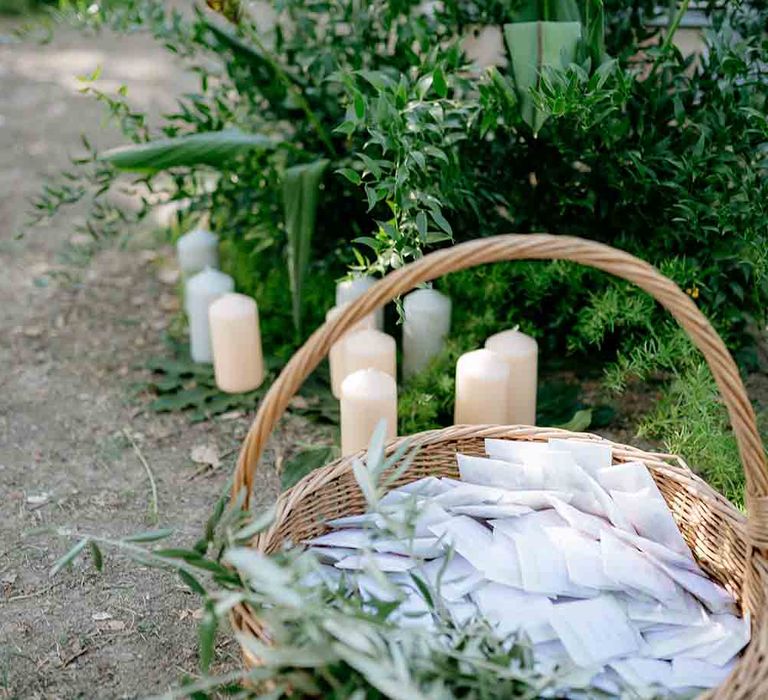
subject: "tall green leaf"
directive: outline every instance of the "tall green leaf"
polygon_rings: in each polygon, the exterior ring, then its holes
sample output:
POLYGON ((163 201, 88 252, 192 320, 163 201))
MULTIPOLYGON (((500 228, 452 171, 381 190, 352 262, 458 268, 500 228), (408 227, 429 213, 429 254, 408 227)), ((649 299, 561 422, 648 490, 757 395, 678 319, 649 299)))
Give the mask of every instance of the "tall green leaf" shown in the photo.
POLYGON ((294 324, 298 333, 301 328, 301 303, 303 282, 308 268, 315 225, 320 186, 323 173, 329 162, 326 158, 312 162, 294 166, 286 170, 283 186, 283 198, 288 246, 288 260, 294 324))
POLYGON ((526 0, 517 6, 511 17, 512 22, 516 23, 541 21, 560 22, 580 21, 580 4, 575 0, 526 0))
POLYGON ((235 129, 210 132, 203 132, 171 138, 161 139, 142 144, 123 146, 106 151, 99 157, 122 170, 140 172, 155 172, 169 168, 199 165, 220 166, 239 154, 252 149, 266 150, 274 147, 278 142, 262 134, 250 134, 235 129))
POLYGON ((583 40, 588 54, 591 60, 592 68, 594 70, 607 59, 605 48, 605 21, 603 0, 584 0, 582 21, 583 23, 583 40))
POLYGON ((522 117, 536 134, 548 116, 536 108, 530 91, 538 85, 543 69, 549 68, 558 69, 566 66, 574 61, 578 45, 581 38, 581 24, 577 22, 548 22, 541 21, 506 24, 504 30, 513 75, 519 97, 522 117))
MULTIPOLYGON (((524 0, 511 15, 511 23, 536 22, 581 22, 583 28, 582 35, 585 57, 589 56, 593 70, 606 60, 605 47, 605 28, 604 5, 603 0, 524 0)), ((582 60, 583 56, 579 55, 576 60, 582 60)))

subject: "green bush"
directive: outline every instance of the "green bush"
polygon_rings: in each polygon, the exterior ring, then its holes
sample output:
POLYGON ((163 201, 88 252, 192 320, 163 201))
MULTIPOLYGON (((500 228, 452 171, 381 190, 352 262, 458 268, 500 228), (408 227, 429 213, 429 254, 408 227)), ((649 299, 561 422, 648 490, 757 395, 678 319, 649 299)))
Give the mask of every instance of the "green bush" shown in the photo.
MULTIPOLYGON (((149 210, 156 200, 183 201, 185 222, 210 211, 212 227, 224 238, 225 262, 239 289, 255 295, 265 309, 265 345, 284 359, 331 304, 333 280, 351 268, 383 273, 439 245, 497 233, 543 231, 581 236, 612 244, 652 262, 684 288, 711 319, 747 368, 754 357, 754 329, 764 327, 768 305, 767 163, 768 146, 766 5, 733 3, 710 9, 706 49, 698 59, 682 56, 671 41, 688 0, 675 12, 669 32, 648 28, 657 4, 644 0, 518 2, 449 0, 428 11, 420 1, 278 0, 273 30, 238 2, 209 3, 221 12, 180 13, 155 0, 122 0, 87 10, 87 3, 65 3, 68 16, 88 26, 148 30, 199 74, 200 86, 155 128, 131 108, 125 91, 107 96, 88 84, 85 89, 106 105, 135 148, 104 155, 94 148, 36 203, 37 219, 51 215, 59 206, 95 193, 88 229, 98 237, 125 225, 125 215, 113 212, 106 195, 123 170, 135 170, 149 210), (508 36, 507 65, 480 70, 470 67, 461 39, 478 24, 504 25, 508 36), (560 48, 531 73, 523 47, 539 30, 560 48), (297 196, 298 181, 312 171, 319 172, 301 220, 285 219, 286 201, 297 196), (297 333, 288 333, 291 311, 282 297, 291 284, 297 333), (193 139, 212 139, 217 147, 197 148, 193 139)), ((545 353, 612 362, 611 379, 656 370, 672 371, 671 355, 687 366, 690 352, 660 309, 640 292, 596 272, 557 262, 504 265, 461 273, 440 283, 455 300, 454 342, 429 375, 404 388, 403 421, 411 430, 446 421, 454 356, 501 327, 518 324, 538 337, 545 353)))
MULTIPOLYGON (((706 54, 696 69, 671 46, 649 49, 639 58, 638 45, 649 38, 641 20, 651 12, 648 2, 608 3, 605 47, 618 58, 610 61, 594 46, 576 55, 582 63, 543 71, 529 94, 501 69, 470 73, 458 39, 473 23, 523 20, 540 5, 449 1, 432 15, 422 13, 417 2, 331 3, 284 0, 276 5, 278 28, 268 35, 233 2, 223 8, 236 23, 226 27, 209 12, 187 17, 156 2, 136 0, 101 4, 97 13, 66 3, 81 21, 123 28, 147 27, 173 51, 185 57, 200 75, 201 92, 185 97, 160 127, 159 136, 170 137, 231 129, 260 134, 276 143, 274 148, 231 151, 208 159, 154 159, 145 178, 154 196, 188 201, 188 214, 211 210, 213 225, 224 237, 239 288, 255 293, 263 273, 281 267, 287 253, 281 188, 288 166, 329 158, 332 170, 322 183, 311 264, 325 274, 340 274, 351 264, 384 271, 439 243, 508 231, 549 231, 583 236, 615 244, 667 268, 682 286, 695 291, 699 302, 738 348, 750 344, 747 328, 764 320, 768 289, 765 226, 766 85, 759 67, 768 50, 760 26, 765 14, 734 6, 715 12, 706 54), (527 107, 545 118, 537 133, 524 120, 527 107), (211 56, 219 63, 202 67, 211 56)), ((556 264, 540 272, 516 265, 507 284, 525 290, 514 299, 521 316, 572 350, 599 343, 622 347, 611 331, 620 324, 630 345, 639 326, 620 309, 608 316, 600 311, 627 293, 595 275, 566 273, 556 264)), ((156 132, 128 106, 125 95, 107 96, 87 88, 106 103, 132 142, 152 141, 156 132)), ((117 173, 93 150, 83 164, 102 191, 117 173)), ((86 192, 71 183, 37 203, 44 216, 56 206, 86 192)), ((588 11, 564 0, 551 4, 550 18, 588 11)), ((91 227, 116 220, 97 210, 91 227)))

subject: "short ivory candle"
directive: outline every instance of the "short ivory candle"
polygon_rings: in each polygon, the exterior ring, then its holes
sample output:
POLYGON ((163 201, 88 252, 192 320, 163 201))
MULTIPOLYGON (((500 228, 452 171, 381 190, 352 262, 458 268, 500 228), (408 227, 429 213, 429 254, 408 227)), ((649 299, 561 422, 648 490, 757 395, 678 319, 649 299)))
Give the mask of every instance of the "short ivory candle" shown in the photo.
POLYGON ((397 386, 394 378, 387 373, 376 369, 361 369, 347 376, 341 384, 341 455, 346 456, 367 448, 376 426, 383 418, 386 422, 386 440, 394 439, 397 432, 397 386))
POLYGON ((433 289, 419 289, 406 296, 403 302, 404 313, 403 330, 403 373, 405 378, 409 378, 425 369, 431 360, 442 351, 445 339, 450 330, 451 318, 451 302, 450 298, 433 289))
POLYGON ((213 360, 209 322, 209 307, 216 299, 234 290, 234 282, 230 276, 217 270, 208 268, 188 279, 185 285, 185 306, 188 318, 190 338, 190 350, 193 361, 201 363, 209 363, 213 360))
POLYGON ((508 412, 508 401, 510 369, 503 357, 487 349, 479 349, 463 354, 458 360, 456 366, 456 381, 454 415, 454 424, 506 424, 508 412))
POLYGON ((226 393, 237 393, 251 391, 260 386, 264 378, 264 369, 257 303, 251 298, 241 294, 229 293, 214 301, 209 308, 209 318, 215 378, 217 387, 226 393))
MULTIPOLYGON (((360 275, 349 279, 338 282, 336 288, 336 306, 342 306, 355 300, 361 296, 377 282, 375 278, 365 275, 360 275)), ((384 323, 383 308, 380 308, 373 312, 374 320, 373 326, 379 330, 383 330, 384 323)))
POLYGON ((176 246, 179 266, 183 275, 188 276, 198 273, 207 267, 219 268, 218 238, 214 233, 202 228, 198 228, 186 233, 178 239, 176 246))
MULTIPOLYGON (((333 396, 338 399, 341 395, 341 383, 346 375, 344 368, 344 355, 343 351, 344 339, 350 334, 360 330, 374 327, 375 320, 373 315, 369 315, 355 325, 337 341, 332 346, 329 353, 330 376, 332 392, 333 396)), ((341 305, 334 306, 326 312, 326 321, 331 320, 339 315, 348 304, 348 302, 341 305)))
POLYGON ((506 330, 488 338, 485 343, 485 348, 502 356, 507 363, 510 369, 507 424, 535 425, 536 417, 537 374, 538 346, 535 339, 517 330, 506 330))
POLYGON ((362 369, 377 369, 387 373, 396 380, 397 376, 396 357, 396 341, 392 336, 375 329, 363 329, 345 336, 342 349, 343 357, 343 372, 345 376, 362 369))

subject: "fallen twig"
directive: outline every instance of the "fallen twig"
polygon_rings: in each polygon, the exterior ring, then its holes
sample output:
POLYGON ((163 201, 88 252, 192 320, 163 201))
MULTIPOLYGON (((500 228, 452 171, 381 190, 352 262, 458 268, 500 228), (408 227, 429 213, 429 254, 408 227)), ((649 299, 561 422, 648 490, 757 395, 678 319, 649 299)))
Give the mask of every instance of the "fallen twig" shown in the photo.
POLYGON ((151 506, 156 523, 159 519, 158 497, 156 483, 151 469, 148 462, 141 451, 136 441, 127 429, 123 429, 123 433, 131 444, 137 457, 141 463, 145 470, 149 479, 151 488, 151 506))
POLYGON ((5 599, 0 599, 0 604, 6 604, 17 601, 33 598, 46 593, 52 589, 57 585, 53 584, 48 586, 29 593, 12 596, 5 599))

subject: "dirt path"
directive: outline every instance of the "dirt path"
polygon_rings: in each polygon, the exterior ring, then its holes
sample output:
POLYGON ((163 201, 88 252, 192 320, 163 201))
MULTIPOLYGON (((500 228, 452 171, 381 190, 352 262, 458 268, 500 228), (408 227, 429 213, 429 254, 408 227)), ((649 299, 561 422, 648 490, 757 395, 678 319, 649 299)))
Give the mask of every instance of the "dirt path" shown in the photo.
MULTIPOLYGON (((78 94, 74 77, 104 66, 101 88, 111 89, 126 81, 136 105, 154 112, 168 107, 190 80, 146 38, 83 37, 63 31, 47 46, 0 44, 0 431, 0 698, 136 697, 161 692, 185 673, 195 675, 197 600, 173 577, 110 557, 101 577, 83 563, 51 581, 47 571, 71 543, 23 533, 45 524, 117 536, 152 527, 149 479, 126 434, 137 443, 157 482, 160 525, 178 528, 176 541, 188 545, 195 540, 229 474, 236 449, 246 429, 246 418, 189 425, 183 417, 148 414, 130 398, 130 386, 142 376, 136 366, 159 349, 161 333, 178 306, 174 288, 160 281, 164 251, 141 250, 137 243, 99 253, 91 265, 81 270, 61 261, 61 250, 77 251, 78 238, 72 234, 76 215, 56 219, 52 225, 15 241, 14 236, 25 215, 25 199, 40 189, 43 174, 65 167, 68 152, 76 151, 80 132, 97 134, 100 147, 119 142, 117 134, 102 127, 101 108, 78 94), (189 457, 192 446, 211 443, 228 456, 214 473, 190 478, 198 467, 189 457)), ((237 662, 235 643, 221 635, 221 664, 237 662)), ((275 479, 266 473, 260 492, 266 499, 276 491, 275 479)))

